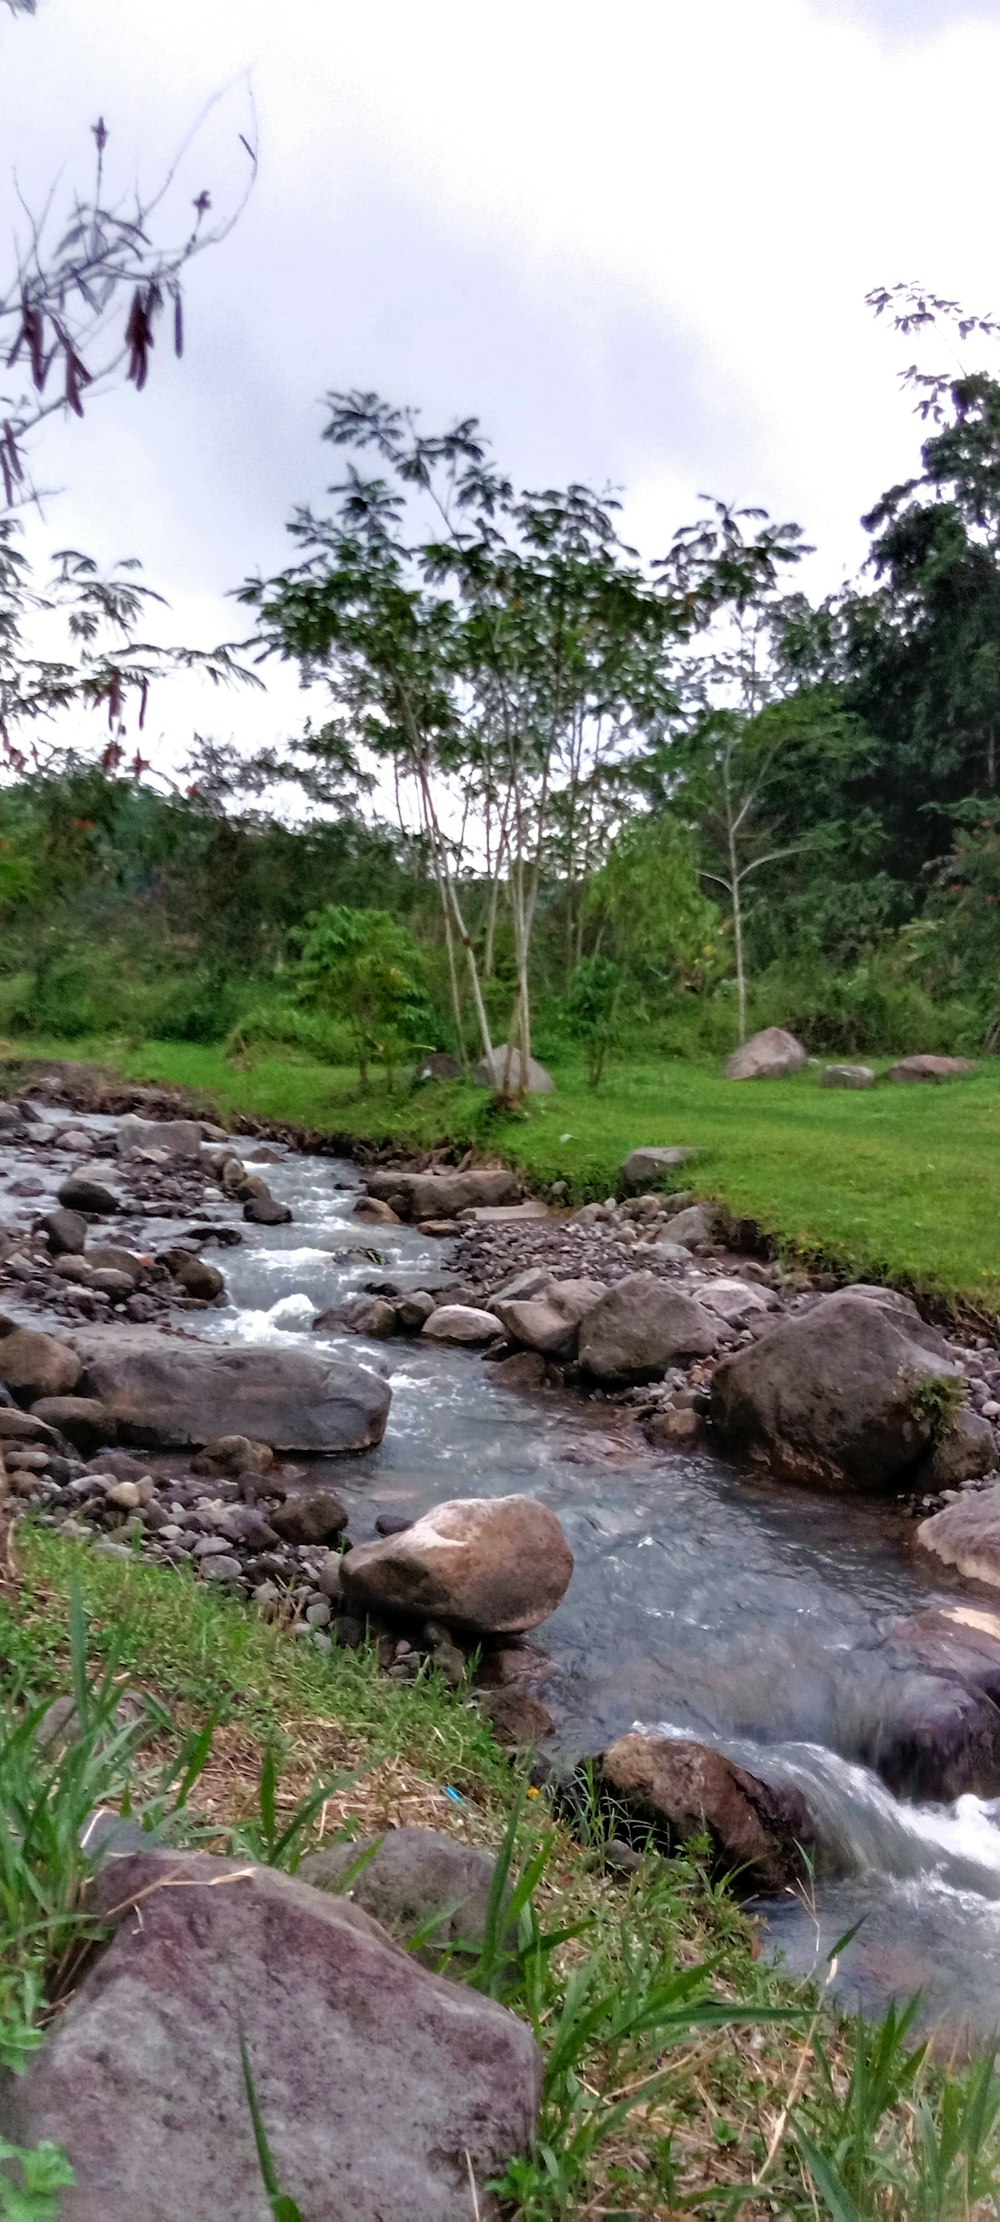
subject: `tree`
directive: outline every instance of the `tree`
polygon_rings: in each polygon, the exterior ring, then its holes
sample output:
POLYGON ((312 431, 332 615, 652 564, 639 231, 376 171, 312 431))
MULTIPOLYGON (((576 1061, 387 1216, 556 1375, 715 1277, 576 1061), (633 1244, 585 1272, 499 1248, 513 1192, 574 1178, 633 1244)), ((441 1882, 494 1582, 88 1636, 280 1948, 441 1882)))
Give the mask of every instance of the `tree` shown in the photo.
MULTIPOLYGON (((204 186, 192 199, 190 217, 173 238, 159 228, 193 137, 191 133, 158 185, 147 194, 111 187, 107 173, 108 128, 102 116, 92 128, 94 165, 90 182, 58 200, 55 186, 40 210, 22 203, 23 227, 14 244, 14 268, 0 286, 0 512, 37 498, 25 452, 37 430, 55 414, 84 414, 85 401, 111 388, 122 376, 140 392, 146 385, 158 330, 167 321, 176 355, 183 352, 184 276, 194 260, 226 238, 240 217, 257 175, 257 151, 251 137, 238 133, 248 166, 246 186, 229 212, 212 221, 212 194, 204 186)), ((15 11, 34 12, 23 0, 6 0, 15 11)))
POLYGON ((786 845, 775 846, 773 828, 767 825, 762 804, 772 749, 760 715, 790 684, 785 644, 794 626, 803 627, 803 598, 782 596, 781 573, 808 552, 797 524, 775 524, 761 508, 736 509, 716 500, 707 514, 679 532, 660 570, 677 595, 687 602, 704 643, 688 660, 683 682, 684 722, 647 769, 659 774, 665 794, 683 795, 685 808, 697 815, 715 855, 702 876, 727 894, 732 922, 739 1039, 745 1040, 747 1027, 746 887, 750 877, 789 852, 786 845))
POLYGON ((362 1088, 367 1086, 369 1061, 377 1057, 385 1066, 390 1087, 402 1047, 402 1029, 422 1003, 416 976, 418 957, 408 932, 386 911, 329 904, 307 921, 297 982, 300 999, 332 1018, 345 1020, 353 1037, 362 1088))
POLYGON ((484 956, 490 959, 498 901, 507 900, 513 932, 516 991, 508 1044, 530 1056, 532 943, 556 810, 563 867, 576 900, 598 858, 597 780, 660 727, 671 703, 663 652, 675 616, 668 598, 644 574, 614 528, 614 505, 581 486, 518 495, 491 461, 474 419, 438 435, 422 434, 414 417, 368 394, 331 395, 327 438, 359 455, 373 448, 387 477, 365 477, 352 459, 330 519, 297 512, 289 529, 305 551, 303 561, 271 581, 246 581, 240 597, 256 610, 264 649, 299 659, 305 674, 325 676, 335 704, 334 720, 305 750, 372 751, 411 789, 442 901, 457 1039, 462 1040, 455 944, 463 945, 483 1053, 492 1053, 481 966, 462 876, 488 884, 484 956))

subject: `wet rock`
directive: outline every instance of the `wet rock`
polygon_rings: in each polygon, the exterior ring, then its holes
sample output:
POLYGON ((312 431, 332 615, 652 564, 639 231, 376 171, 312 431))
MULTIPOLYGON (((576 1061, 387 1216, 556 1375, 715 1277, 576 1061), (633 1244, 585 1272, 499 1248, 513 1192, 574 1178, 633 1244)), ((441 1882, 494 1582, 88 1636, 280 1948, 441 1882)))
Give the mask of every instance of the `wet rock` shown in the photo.
POLYGON ((919 1546, 945 1564, 954 1567, 964 1577, 1000 1588, 1000 1483, 995 1483, 985 1489, 967 1492, 921 1523, 915 1534, 919 1546))
POLYGON ((519 1200, 520 1187, 516 1174, 505 1168, 460 1171, 448 1170, 431 1173, 387 1172, 366 1176, 366 1189, 375 1200, 391 1201, 395 1197, 405 1208, 406 1216, 415 1221, 455 1218, 463 1210, 474 1206, 508 1204, 519 1200))
MULTIPOLYGON (((153 1334, 118 1339, 109 1332, 87 1331, 76 1338, 86 1365, 87 1389, 101 1404, 123 1440, 154 1448, 201 1446, 223 1434, 241 1434, 279 1451, 330 1454, 373 1447, 383 1438, 391 1398, 389 1387, 373 1373, 345 1360, 271 1346, 230 1348, 153 1334)), ((2 1380, 5 1344, 0 1342, 0 1376, 2 1380)))
POLYGON ((804 1851, 816 1834, 805 1803, 792 1787, 773 1788, 715 1751, 697 1741, 635 1732, 621 1738, 598 1758, 596 1773, 603 1790, 631 1819, 649 1824, 669 1849, 708 1836, 715 1866, 745 1891, 778 1891, 806 1878, 804 1851))
POLYGON ((175 1281, 191 1296, 213 1302, 226 1292, 223 1273, 193 1252, 172 1250, 160 1255, 157 1262, 165 1265, 175 1281))
POLYGON ((408 1613, 484 1633, 518 1632, 533 1628, 554 1612, 568 1587, 573 1569, 573 1556, 556 1516, 545 1506, 526 1496, 453 1500, 434 1507, 398 1537, 355 1547, 342 1562, 341 1578, 345 1596, 351 1607, 408 1613))
POLYGON ((740 1046, 729 1058, 724 1068, 725 1077, 732 1080, 743 1080, 782 1077, 803 1069, 807 1063, 807 1052, 792 1034, 779 1027, 771 1027, 758 1032, 740 1046))
POLYGON ((86 1243, 87 1223, 79 1212, 60 1208, 43 1215, 38 1225, 53 1255, 72 1254, 82 1254, 86 1243))
POLYGON ((194 1120, 178 1119, 161 1121, 147 1120, 128 1113, 120 1122, 116 1138, 118 1154, 125 1156, 138 1152, 159 1152, 169 1159, 201 1159, 202 1137, 200 1123, 194 1120))
POLYGON ((333 1542, 346 1529, 349 1515, 347 1509, 332 1489, 317 1486, 300 1489, 286 1498, 283 1504, 271 1513, 271 1526, 284 1541, 295 1544, 313 1545, 333 1542))
POLYGON ((114 1245, 93 1245, 86 1253, 84 1262, 93 1269, 112 1270, 127 1273, 136 1287, 146 1269, 149 1261, 127 1249, 114 1245))
POLYGON ((119 1199, 108 1187, 88 1176, 75 1173, 62 1183, 57 1193, 60 1205, 71 1211, 89 1215, 102 1216, 114 1214, 120 1209, 119 1199))
POLYGON ((503 1359, 492 1367, 490 1377, 491 1383, 515 1390, 537 1390, 544 1385, 546 1378, 546 1361, 539 1351, 522 1349, 503 1359))
POLYGON ((677 1171, 698 1154, 697 1149, 683 1146, 651 1147, 634 1149, 624 1161, 621 1168, 621 1181, 626 1190, 631 1193, 649 1189, 663 1183, 667 1176, 677 1171))
POLYGON ((134 1285, 130 1276, 113 1268, 94 1268, 90 1274, 89 1286, 92 1290, 105 1294, 115 1302, 131 1298, 134 1292, 134 1285))
POLYGON ((261 2215, 266 2207, 240 2059, 243 2034, 278 2177, 313 2222, 470 2222, 472 2178, 482 2222, 495 2222, 498 2209, 486 2185, 534 2140, 542 2064, 528 2025, 477 1992, 426 1971, 357 1905, 281 1873, 197 1854, 149 1851, 105 1859, 90 1890, 90 1904, 114 1929, 29 2069, 2 2096, 2 2133, 22 2145, 50 2138, 68 2152, 77 2181, 64 2206, 66 2222, 133 2222, 151 2212, 150 2185, 156 2185, 156 2222, 211 2222, 261 2215))
POLYGON ((919 1054, 901 1059, 891 1068, 888 1076, 890 1080, 899 1083, 939 1082, 974 1072, 976 1068, 975 1061, 964 1058, 939 1056, 931 1054, 919 1054))
POLYGON ((996 1438, 989 1421, 972 1410, 960 1409, 939 1435, 928 1455, 921 1463, 915 1477, 915 1487, 930 1492, 957 1487, 968 1481, 982 1478, 996 1469, 998 1462, 996 1438))
POLYGON ((841 1063, 827 1065, 820 1076, 820 1085, 825 1088, 858 1089, 869 1089, 875 1085, 876 1076, 873 1068, 862 1064, 841 1063))
POLYGON ((692 1408, 669 1409, 655 1414, 647 1422, 645 1433, 649 1441, 655 1445, 671 1448, 691 1448, 704 1439, 704 1427, 700 1415, 692 1408))
POLYGON ((398 1215, 387 1202, 373 1196, 362 1196, 354 1206, 354 1215, 371 1223, 391 1225, 397 1225, 401 1223, 398 1215))
POLYGON ((108 1441, 116 1432, 114 1422, 109 1420, 102 1404, 96 1399, 71 1395, 55 1395, 40 1398, 32 1405, 32 1416, 36 1422, 56 1430, 85 1453, 108 1441))
POLYGON ((735 1452, 768 1464, 788 1478, 823 1487, 847 1486, 870 1494, 906 1486, 919 1458, 930 1449, 937 1431, 936 1395, 927 1383, 962 1379, 936 1331, 926 1327, 907 1300, 877 1301, 855 1289, 819 1298, 804 1314, 783 1320, 749 1347, 721 1361, 711 1383, 711 1417, 720 1439, 735 1452))
POLYGON ((264 1226, 274 1226, 292 1223, 293 1217, 292 1210, 269 1195, 250 1198, 243 1206, 243 1219, 249 1223, 264 1226))
POLYGON ((465 1305, 452 1304, 436 1308, 424 1323, 423 1334, 430 1339, 450 1343, 476 1345, 494 1339, 501 1331, 499 1320, 493 1313, 465 1305))
POLYGON ((381 1298, 358 1296, 328 1308, 312 1320, 312 1329, 316 1332, 349 1332, 375 1339, 390 1339, 396 1331, 397 1319, 395 1304, 381 1298))
POLYGON ((496 1312, 504 1329, 512 1339, 543 1355, 567 1361, 576 1356, 581 1323, 606 1293, 605 1283, 591 1279, 557 1281, 552 1277, 539 1295, 523 1299, 494 1299, 496 1312))
POLYGON ((396 1323, 402 1333, 419 1334, 437 1307, 437 1298, 425 1291, 415 1291, 400 1299, 396 1306, 396 1323))
POLYGON ((31 1400, 71 1393, 79 1382, 81 1370, 80 1360, 72 1348, 49 1334, 34 1330, 18 1328, 0 1337, 0 1380, 8 1389, 26 1396, 31 1400))
MULTIPOLYGON (((509 1058, 509 1088, 512 1093, 537 1093, 546 1094, 554 1092, 555 1084, 550 1074, 535 1058, 529 1057, 526 1064, 521 1050, 515 1049, 509 1058)), ((475 1069, 475 1081, 498 1092, 503 1089, 508 1076, 508 1049, 505 1043, 493 1049, 489 1057, 482 1058, 475 1069)))
POLYGON ((421 1934, 423 1939, 416 1955, 424 1965, 437 1965, 446 1950, 478 1955, 486 1939, 496 1862, 491 1853, 430 1828, 401 1827, 388 1830, 383 1836, 361 1836, 305 1856, 298 1870, 300 1880, 322 1890, 339 1893, 348 1887, 351 1901, 405 1943, 421 1934))
POLYGON ((274 1462, 272 1450, 267 1444, 253 1440, 244 1435, 227 1435, 211 1438, 192 1462, 192 1473, 217 1472, 235 1477, 243 1475, 263 1475, 270 1470, 274 1462))
POLYGON ((546 1706, 537 1696, 524 1687, 508 1686, 481 1690, 476 1693, 476 1705, 489 1721, 497 1740, 507 1751, 531 1751, 553 1733, 555 1724, 546 1706))
POLYGON ((613 1383, 657 1380, 678 1358, 710 1355, 717 1346, 719 1330, 701 1306, 649 1272, 631 1274, 615 1284, 586 1315, 580 1328, 579 1354, 581 1366, 598 1381, 613 1383))

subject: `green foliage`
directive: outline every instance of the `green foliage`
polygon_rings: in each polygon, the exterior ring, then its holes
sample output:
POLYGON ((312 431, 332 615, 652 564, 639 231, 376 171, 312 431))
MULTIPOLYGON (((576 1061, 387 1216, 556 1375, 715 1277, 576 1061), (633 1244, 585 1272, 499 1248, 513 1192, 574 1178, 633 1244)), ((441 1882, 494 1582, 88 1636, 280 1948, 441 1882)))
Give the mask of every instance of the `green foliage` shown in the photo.
POLYGON ((75 2183, 75 2175, 63 2152, 51 2142, 45 2141, 30 2149, 18 2148, 0 2138, 0 2215, 4 2222, 58 2222, 61 2206, 60 2192, 75 2183))
POLYGON ((581 960, 570 976, 562 1011, 566 1032, 571 1040, 582 1045, 586 1061, 588 1084, 594 1088, 599 1086, 608 1053, 621 1041, 624 975, 621 965, 607 957, 596 955, 581 960))
POLYGON ((419 956, 407 931, 385 911, 328 905, 308 920, 297 977, 297 990, 304 1004, 344 1020, 352 1032, 362 1088, 367 1085, 369 1060, 376 1058, 384 1064, 390 1083, 408 1037, 412 1041, 426 1013, 418 982, 419 956))
POLYGON ((930 1427, 932 1439, 936 1442, 947 1436, 964 1402, 965 1393, 962 1381, 952 1376, 927 1376, 917 1385, 910 1398, 910 1404, 914 1417, 930 1427))

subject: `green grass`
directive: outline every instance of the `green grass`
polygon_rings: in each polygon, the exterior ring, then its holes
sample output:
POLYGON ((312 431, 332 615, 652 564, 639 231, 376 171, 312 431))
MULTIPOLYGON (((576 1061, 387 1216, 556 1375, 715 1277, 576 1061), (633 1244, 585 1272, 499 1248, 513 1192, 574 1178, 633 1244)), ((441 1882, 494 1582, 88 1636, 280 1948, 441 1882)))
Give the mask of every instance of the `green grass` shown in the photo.
MULTIPOLYGON (((603 1871, 599 1812, 590 1813, 589 1845, 571 1836, 541 1798, 528 1796, 465 1701, 432 1679, 402 1687, 380 1675, 374 1651, 322 1654, 172 1571, 101 1558, 88 1548, 23 1522, 15 1537, 20 1595, 0 1599, 0 2035, 11 2061, 41 2041, 48 2012, 74 1988, 86 1925, 79 1825, 95 1801, 122 1803, 169 1827, 171 1842, 207 1843, 292 1868, 332 1803, 334 1828, 428 1819, 420 1800, 460 1781, 464 1803, 433 1817, 498 1851, 492 1932, 464 1978, 531 2022, 544 2056, 540 2141, 532 2158, 513 2162, 502 2189, 505 2222, 578 2222, 585 2216, 663 2222, 668 2215, 830 2217, 839 2222, 995 2222, 1000 2181, 1000 2086, 989 2058, 948 2079, 914 2040, 911 2014, 893 2012, 876 2028, 840 2020, 807 1985, 792 1983, 752 1956, 752 1932, 726 1891, 706 1882, 695 1855, 648 1859, 626 1883, 603 1871), (42 1743, 42 1700, 73 1688, 81 1732, 59 1754, 42 1743), (120 1721, 127 1672, 146 1701, 146 1723, 120 1721), (355 1771, 327 1799, 331 1746, 354 1759, 355 1771), (372 1786, 380 1770, 393 1803, 379 1817, 372 1786)), ((22 2154, 0 2142, 0 2212, 24 2222, 56 2222, 66 2171, 53 2147, 22 2154)), ((274 2216, 297 2218, 294 2179, 278 2186, 263 2118, 257 2119, 258 2150, 274 2216)))
POLYGON ((882 1085, 869 1092, 822 1091, 814 1068, 784 1081, 732 1084, 710 1068, 678 1061, 614 1066, 596 1095, 573 1066, 556 1066, 557 1094, 531 1100, 524 1115, 496 1115, 482 1089, 461 1083, 360 1092, 350 1074, 292 1054, 260 1054, 245 1069, 233 1070, 221 1048, 151 1043, 131 1049, 105 1043, 25 1045, 23 1054, 98 1058, 125 1074, 202 1091, 220 1106, 377 1143, 426 1148, 442 1141, 495 1149, 540 1185, 565 1178, 576 1201, 605 1195, 614 1187, 622 1158, 637 1144, 690 1144, 706 1151, 686 1177, 699 1193, 716 1198, 804 1254, 825 1256, 857 1277, 892 1279, 945 1301, 1000 1311, 1000 1258, 994 1234, 1000 1219, 1000 1060, 985 1060, 978 1074, 944 1085, 882 1085))

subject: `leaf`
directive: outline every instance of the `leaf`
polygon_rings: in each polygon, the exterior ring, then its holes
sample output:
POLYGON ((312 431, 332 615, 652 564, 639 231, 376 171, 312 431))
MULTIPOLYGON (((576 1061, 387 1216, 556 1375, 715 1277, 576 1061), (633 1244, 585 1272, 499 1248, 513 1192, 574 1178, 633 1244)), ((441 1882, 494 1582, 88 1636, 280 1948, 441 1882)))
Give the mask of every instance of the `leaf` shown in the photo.
POLYGON ((798 2122, 793 2122, 795 2134, 816 2187, 824 2199, 833 2222, 866 2222, 833 2164, 812 2141, 798 2122))

